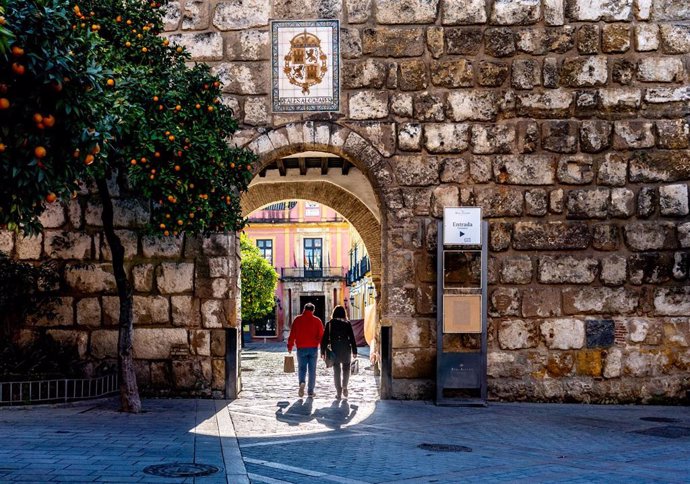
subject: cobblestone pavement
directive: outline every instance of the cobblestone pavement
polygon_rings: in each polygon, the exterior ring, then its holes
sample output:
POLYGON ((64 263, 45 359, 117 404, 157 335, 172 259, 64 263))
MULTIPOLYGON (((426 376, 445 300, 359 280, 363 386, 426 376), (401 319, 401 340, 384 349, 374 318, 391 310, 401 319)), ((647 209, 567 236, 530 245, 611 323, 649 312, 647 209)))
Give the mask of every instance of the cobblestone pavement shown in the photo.
POLYGON ((352 378, 350 400, 335 401, 330 372, 320 362, 315 399, 298 399, 296 375, 282 373, 284 345, 249 345, 242 358, 244 392, 233 402, 183 399, 144 400, 145 413, 138 415, 119 414, 114 399, 66 405, 0 409, 0 482, 83 482, 310 483, 446 483, 475 482, 627 482, 690 483, 690 407, 610 406, 490 403, 487 407, 438 407, 428 402, 377 401, 376 381, 364 358, 361 362, 363 373, 352 378), (201 463, 214 466, 221 471, 206 478, 158 478, 143 472, 147 466, 176 462, 201 463))

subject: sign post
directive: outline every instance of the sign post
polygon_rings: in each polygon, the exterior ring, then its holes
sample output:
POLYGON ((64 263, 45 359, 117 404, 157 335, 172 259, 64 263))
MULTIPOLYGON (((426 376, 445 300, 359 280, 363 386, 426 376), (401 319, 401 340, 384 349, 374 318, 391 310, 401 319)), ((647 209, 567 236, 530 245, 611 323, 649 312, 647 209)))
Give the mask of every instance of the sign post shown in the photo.
POLYGON ((487 320, 488 223, 482 221, 480 207, 446 207, 443 221, 438 223, 437 276, 437 358, 436 405, 486 405, 487 393, 487 320), (479 336, 479 347, 447 349, 444 335, 457 335, 474 334, 479 336))

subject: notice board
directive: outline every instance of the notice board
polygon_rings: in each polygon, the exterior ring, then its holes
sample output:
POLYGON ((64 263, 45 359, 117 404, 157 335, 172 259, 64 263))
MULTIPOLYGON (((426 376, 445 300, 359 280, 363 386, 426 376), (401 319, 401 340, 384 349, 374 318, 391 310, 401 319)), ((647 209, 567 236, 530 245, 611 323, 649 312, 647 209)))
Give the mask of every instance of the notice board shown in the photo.
POLYGON ((482 296, 479 294, 463 295, 445 294, 443 297, 443 333, 482 333, 482 296))

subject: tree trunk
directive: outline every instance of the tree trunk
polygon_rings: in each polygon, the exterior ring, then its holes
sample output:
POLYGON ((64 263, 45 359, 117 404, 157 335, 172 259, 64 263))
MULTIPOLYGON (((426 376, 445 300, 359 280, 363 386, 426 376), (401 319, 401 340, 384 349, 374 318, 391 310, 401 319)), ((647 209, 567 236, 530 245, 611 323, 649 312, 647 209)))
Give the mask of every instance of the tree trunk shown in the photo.
POLYGON ((118 350, 118 365, 121 407, 122 412, 137 413, 141 412, 141 401, 139 396, 133 360, 133 293, 124 268, 124 248, 120 239, 114 231, 113 214, 113 207, 108 188, 106 178, 97 178, 96 182, 103 208, 102 218, 104 233, 112 254, 112 263, 120 304, 118 350))

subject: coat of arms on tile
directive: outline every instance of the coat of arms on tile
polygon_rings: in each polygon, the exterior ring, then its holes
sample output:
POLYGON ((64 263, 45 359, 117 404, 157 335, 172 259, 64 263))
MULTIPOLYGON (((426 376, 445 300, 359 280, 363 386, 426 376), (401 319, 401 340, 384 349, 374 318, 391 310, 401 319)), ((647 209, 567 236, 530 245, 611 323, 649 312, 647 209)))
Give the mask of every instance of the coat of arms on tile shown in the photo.
POLYGON ((271 22, 272 48, 272 103, 274 112, 339 111, 339 20, 312 20, 310 21, 275 21, 271 22))

